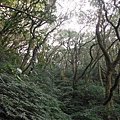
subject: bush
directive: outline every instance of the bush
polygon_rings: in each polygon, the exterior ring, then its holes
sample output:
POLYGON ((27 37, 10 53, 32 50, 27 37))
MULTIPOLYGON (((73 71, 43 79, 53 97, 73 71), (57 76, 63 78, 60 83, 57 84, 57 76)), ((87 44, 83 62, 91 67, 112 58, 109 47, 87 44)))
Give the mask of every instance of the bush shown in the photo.
POLYGON ((37 84, 28 80, 20 81, 17 79, 13 77, 11 77, 6 74, 1 74, 0 89, 0 113, 1 119, 6 120, 57 120, 55 119, 64 120, 70 120, 70 118, 67 114, 63 113, 59 106, 59 103, 56 98, 55 98, 50 95, 43 92, 37 84))

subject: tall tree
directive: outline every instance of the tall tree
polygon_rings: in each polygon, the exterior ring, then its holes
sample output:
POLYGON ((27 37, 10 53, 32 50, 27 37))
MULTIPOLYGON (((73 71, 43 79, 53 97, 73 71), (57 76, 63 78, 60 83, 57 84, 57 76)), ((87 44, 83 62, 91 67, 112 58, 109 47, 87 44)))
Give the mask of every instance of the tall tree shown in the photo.
POLYGON ((2 19, 1 20, 2 28, 0 31, 0 33, 1 37, 0 42, 5 49, 13 49, 17 51, 22 54, 22 57, 20 69, 24 72, 23 73, 31 67, 32 69, 33 67, 35 62, 35 58, 37 53, 40 48, 46 41, 51 32, 53 32, 63 21, 63 19, 61 17, 56 20, 55 11, 55 1, 54 4, 51 4, 45 0, 40 0, 42 1, 37 0, 33 1, 32 0, 26 1, 27 0, 23 0, 21 1, 16 1, 1 2, 0 4, 1 12, 0 14, 2 19))
MULTIPOLYGON (((96 34, 99 46, 101 49, 105 58, 106 65, 107 69, 106 76, 106 99, 108 99, 112 94, 111 95, 110 91, 112 87, 112 75, 114 71, 116 66, 119 64, 120 60, 120 49, 119 47, 115 54, 114 59, 111 59, 110 54, 110 50, 108 50, 108 46, 107 43, 109 42, 111 43, 110 46, 113 47, 114 41, 113 42, 114 38, 116 40, 115 43, 120 42, 120 38, 119 31, 120 24, 119 11, 117 7, 116 6, 116 1, 110 1, 112 2, 108 4, 111 5, 108 7, 112 6, 112 11, 113 9, 112 13, 107 6, 107 2, 106 4, 103 0, 100 0, 98 3, 99 7, 98 16, 98 21, 96 27, 96 34), (116 21, 118 22, 114 22, 116 19, 118 20, 116 21), (114 32, 114 36, 110 36, 112 35, 111 34, 113 35, 114 32), (109 12, 111 13, 109 16, 109 12), (115 16, 117 16, 117 18, 116 18, 115 16)), ((113 107, 112 97, 110 97, 110 99, 105 102, 104 105, 106 105, 107 103, 108 108, 113 107)))

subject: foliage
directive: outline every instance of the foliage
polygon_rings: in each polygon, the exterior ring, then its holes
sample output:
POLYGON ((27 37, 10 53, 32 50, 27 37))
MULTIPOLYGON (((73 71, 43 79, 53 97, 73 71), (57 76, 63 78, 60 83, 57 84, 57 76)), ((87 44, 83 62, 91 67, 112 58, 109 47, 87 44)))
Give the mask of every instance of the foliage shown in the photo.
POLYGON ((52 87, 49 86, 50 81, 48 81, 49 77, 46 77, 42 72, 42 76, 40 76, 41 72, 35 73, 35 72, 30 75, 32 76, 23 75, 19 73, 16 69, 16 65, 11 63, 12 56, 13 54, 10 55, 11 57, 7 56, 3 50, 1 50, 1 54, 0 55, 2 55, 0 63, 3 66, 0 66, 1 70, 0 77, 0 119, 5 120, 30 120, 57 120, 55 119, 64 120, 62 119, 70 120, 70 117, 61 110, 59 101, 58 101, 56 96, 54 95, 52 91, 53 91, 52 87), (46 83, 45 81, 46 79, 46 83))
MULTIPOLYGON (((83 80, 82 79, 79 83, 79 86, 77 90, 75 91, 74 91, 75 96, 76 97, 72 98, 73 91, 71 86, 64 82, 64 84, 61 84, 61 93, 59 99, 62 103, 61 102, 61 107, 63 111, 71 116, 73 120, 92 120, 101 120, 106 119, 106 115, 108 112, 108 110, 104 108, 103 104, 102 106, 104 100, 105 92, 104 88, 101 86, 99 82, 89 82, 87 88, 84 84, 83 80)), ((119 116, 120 109, 119 111, 120 106, 117 104, 115 108, 109 111, 111 116, 110 115, 111 119, 115 119, 116 116, 119 116)))
POLYGON ((80 0, 80 10, 78 3, 75 9, 69 13, 64 14, 57 12, 56 5, 62 8, 65 5, 60 5, 59 1, 53 0, 1 0, 0 3, 0 119, 5 120, 78 120, 115 120, 120 117, 120 86, 118 81, 114 81, 120 70, 120 52, 119 48, 120 44, 120 38, 119 31, 120 27, 119 10, 119 2, 110 0, 104 2, 104 0, 91 0, 87 2, 80 0), (70 27, 67 22, 64 24, 62 22, 66 20, 66 16, 73 18, 69 22, 74 21, 74 16, 80 27, 79 31, 67 29, 66 24, 70 27), (102 105, 107 97, 112 98, 114 102, 110 102, 107 107, 102 105), (91 4, 91 9, 84 10, 84 5, 89 3, 91 4), (112 84, 115 84, 114 91, 111 92, 112 84), (96 35, 94 32, 96 25, 96 35), (74 12, 79 9, 78 13, 74 12))
POLYGON ((55 98, 48 94, 44 93, 40 87, 33 81, 28 80, 20 81, 16 78, 6 74, 1 74, 0 93, 0 109, 1 107, 0 115, 2 119, 11 120, 19 120, 17 119, 24 120, 47 120, 52 120, 57 119, 61 120, 65 119, 68 120, 70 119, 69 116, 62 112, 59 106, 59 103, 56 98, 55 98))

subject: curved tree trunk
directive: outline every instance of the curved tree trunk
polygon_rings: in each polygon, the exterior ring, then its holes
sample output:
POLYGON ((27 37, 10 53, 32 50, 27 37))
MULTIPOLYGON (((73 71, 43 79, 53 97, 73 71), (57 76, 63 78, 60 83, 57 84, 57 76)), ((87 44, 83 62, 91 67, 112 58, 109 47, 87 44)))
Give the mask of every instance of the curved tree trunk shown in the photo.
MULTIPOLYGON (((106 78, 106 97, 105 95, 106 99, 109 97, 110 93, 110 90, 112 85, 111 81, 112 83, 112 71, 108 69, 107 71, 106 78)), ((107 107, 109 108, 113 108, 113 100, 112 99, 108 102, 107 107)))

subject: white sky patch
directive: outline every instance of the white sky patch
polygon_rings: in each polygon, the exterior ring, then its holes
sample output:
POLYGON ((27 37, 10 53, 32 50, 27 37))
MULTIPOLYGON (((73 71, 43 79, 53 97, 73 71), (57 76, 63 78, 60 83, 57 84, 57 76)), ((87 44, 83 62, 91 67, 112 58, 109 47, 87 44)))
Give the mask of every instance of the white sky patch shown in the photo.
POLYGON ((60 14, 63 14, 64 17, 64 15, 69 13, 70 15, 69 14, 70 19, 65 22, 62 27, 63 29, 74 30, 78 32, 81 31, 79 30, 85 26, 85 24, 80 24, 78 23, 79 19, 78 21, 78 16, 75 15, 78 14, 79 16, 80 12, 80 11, 84 11, 85 12, 91 9, 92 9, 94 8, 90 6, 88 0, 73 0, 75 1, 71 0, 57 0, 57 11, 58 9, 57 13, 58 17, 60 14))

